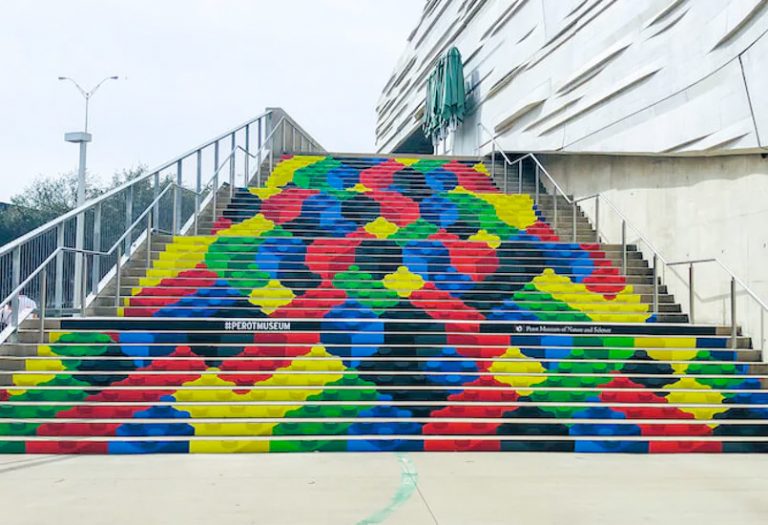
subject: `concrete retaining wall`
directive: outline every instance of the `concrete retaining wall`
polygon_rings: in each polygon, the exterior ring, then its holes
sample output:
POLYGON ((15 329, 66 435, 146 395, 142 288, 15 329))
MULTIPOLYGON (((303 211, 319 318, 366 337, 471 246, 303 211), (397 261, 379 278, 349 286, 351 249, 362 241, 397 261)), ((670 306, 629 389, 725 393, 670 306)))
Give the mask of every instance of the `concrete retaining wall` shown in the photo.
MULTIPOLYGON (((668 261, 718 257, 763 298, 768 301, 768 160, 756 155, 680 158, 578 155, 547 155, 542 157, 543 163, 566 192, 579 196, 601 193, 621 210, 632 225, 636 226, 668 261)), ((711 263, 695 269, 696 322, 729 322, 729 284, 726 273, 711 263)), ((760 347, 761 317, 755 303, 739 290, 737 305, 737 318, 760 347)), ((688 267, 665 270, 665 279, 684 308, 688 309, 688 267)), ((621 219, 604 203, 600 208, 600 228, 607 241, 620 241, 621 219)), ((595 207, 593 201, 582 206, 594 223, 595 207)), ((629 241, 642 243, 632 229, 627 228, 629 241)), ((647 246, 641 246, 649 257, 651 253, 647 246)))

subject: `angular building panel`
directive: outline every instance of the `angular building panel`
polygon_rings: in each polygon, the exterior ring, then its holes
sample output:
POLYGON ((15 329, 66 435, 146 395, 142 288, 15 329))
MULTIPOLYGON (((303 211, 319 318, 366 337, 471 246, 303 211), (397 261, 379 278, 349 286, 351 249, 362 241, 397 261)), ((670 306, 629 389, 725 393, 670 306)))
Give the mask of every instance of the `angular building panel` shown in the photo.
POLYGON ((406 150, 416 142, 423 113, 426 80, 438 57, 453 44, 462 52, 471 108, 466 122, 456 133, 453 154, 471 154, 489 152, 488 133, 478 131, 478 122, 497 136, 504 149, 513 151, 681 155, 755 152, 765 145, 768 110, 762 109, 759 98, 766 76, 761 65, 768 27, 768 2, 761 0, 428 0, 422 16, 378 104, 377 148, 381 151, 406 150))

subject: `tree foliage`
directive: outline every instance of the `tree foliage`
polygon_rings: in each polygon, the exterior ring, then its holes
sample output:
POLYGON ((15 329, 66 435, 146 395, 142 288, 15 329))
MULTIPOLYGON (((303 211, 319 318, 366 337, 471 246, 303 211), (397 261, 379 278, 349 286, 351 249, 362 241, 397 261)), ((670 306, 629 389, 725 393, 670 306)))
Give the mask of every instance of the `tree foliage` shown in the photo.
MULTIPOLYGON (((78 180, 76 172, 71 172, 52 177, 38 177, 19 194, 12 197, 8 208, 0 211, 0 245, 3 245, 48 222, 76 208, 78 180)), ((146 168, 140 166, 118 172, 105 184, 100 184, 91 176, 86 176, 86 200, 90 200, 143 174, 146 168)), ((149 197, 150 181, 137 185, 137 201, 142 202, 149 197)))

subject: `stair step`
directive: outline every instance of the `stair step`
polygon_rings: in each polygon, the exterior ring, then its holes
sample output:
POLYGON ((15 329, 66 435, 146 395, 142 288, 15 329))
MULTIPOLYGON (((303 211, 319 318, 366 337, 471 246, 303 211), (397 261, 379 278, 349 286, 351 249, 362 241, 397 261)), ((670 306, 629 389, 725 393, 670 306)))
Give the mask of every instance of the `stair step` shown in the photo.
POLYGON ((474 167, 480 160, 462 159, 463 164, 426 157, 407 169, 391 161, 344 155, 319 156, 314 160, 297 156, 276 165, 270 184, 295 184, 280 191, 227 190, 197 221, 199 237, 153 235, 151 246, 138 249, 115 282, 109 283, 87 309, 87 317, 53 317, 25 320, 12 343, 0 346, 0 452, 59 453, 259 452, 278 451, 436 451, 499 450, 602 452, 768 452, 768 365, 739 327, 692 324, 635 245, 600 244, 588 217, 561 197, 552 197, 524 170, 522 196, 499 198, 499 186, 518 190, 517 172, 503 181, 503 163, 492 167, 495 178, 474 167), (461 222, 444 217, 440 199, 453 199, 461 222), (320 188, 327 196, 307 201, 301 187, 320 188), (440 186, 468 190, 466 198, 446 195, 440 186), (353 228, 371 228, 381 239, 367 237, 353 228), (343 227, 324 227, 328 220, 345 220, 343 227), (207 233, 223 226, 227 232, 214 238, 207 233), (388 217, 403 227, 395 228, 377 218, 388 217), (411 277, 395 283, 404 266, 411 277), (518 220, 522 231, 505 226, 518 220))

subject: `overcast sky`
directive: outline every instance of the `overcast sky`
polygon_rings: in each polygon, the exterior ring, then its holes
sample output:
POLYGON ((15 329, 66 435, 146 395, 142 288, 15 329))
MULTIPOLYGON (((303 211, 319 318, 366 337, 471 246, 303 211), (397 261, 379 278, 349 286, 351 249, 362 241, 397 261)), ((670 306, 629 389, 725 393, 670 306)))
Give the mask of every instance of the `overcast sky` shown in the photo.
POLYGON ((272 106, 282 106, 326 148, 338 151, 373 151, 377 99, 419 17, 424 0, 2 0, 0 32, 0 201, 18 192, 36 176, 50 176, 76 169, 77 147, 62 140, 66 131, 80 131, 83 125, 83 100, 73 86, 57 80, 58 75, 71 76, 88 89, 106 75, 118 74, 122 79, 104 85, 91 101, 90 129, 95 138, 89 149, 89 172, 107 179, 117 170, 144 164, 152 167, 272 106))

